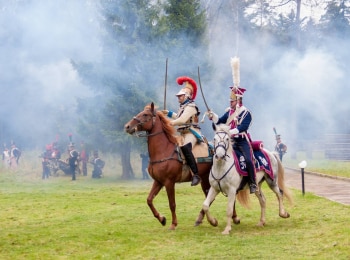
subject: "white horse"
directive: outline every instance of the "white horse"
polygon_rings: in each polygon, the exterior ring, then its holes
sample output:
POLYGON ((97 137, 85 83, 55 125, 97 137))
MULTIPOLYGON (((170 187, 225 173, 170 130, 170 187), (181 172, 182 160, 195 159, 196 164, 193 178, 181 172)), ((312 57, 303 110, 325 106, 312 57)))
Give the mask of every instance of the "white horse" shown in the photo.
MULTIPOLYGON (((236 193, 238 201, 244 206, 247 207, 249 200, 249 187, 247 183, 239 193, 238 190, 242 182, 243 178, 236 169, 233 154, 233 149, 229 132, 229 126, 223 125, 218 125, 216 128, 216 132, 214 138, 214 148, 215 152, 213 160, 213 164, 209 178, 211 187, 202 207, 210 224, 214 226, 218 225, 217 220, 210 214, 209 209, 211 204, 220 192, 228 197, 227 212, 226 214, 227 220, 226 226, 222 234, 230 234, 232 219, 235 224, 240 224, 240 219, 236 216, 235 207, 236 193)), ((259 200, 261 210, 261 214, 258 226, 264 226, 265 222, 266 200, 261 188, 263 181, 266 181, 271 190, 276 194, 279 204, 279 216, 283 218, 288 218, 290 217, 289 213, 285 211, 283 204, 283 196, 287 198, 292 205, 292 199, 290 194, 284 183, 284 169, 276 153, 269 152, 265 148, 264 151, 268 154, 273 172, 273 179, 262 170, 256 172, 256 183, 258 184, 258 188, 255 194, 259 200)))

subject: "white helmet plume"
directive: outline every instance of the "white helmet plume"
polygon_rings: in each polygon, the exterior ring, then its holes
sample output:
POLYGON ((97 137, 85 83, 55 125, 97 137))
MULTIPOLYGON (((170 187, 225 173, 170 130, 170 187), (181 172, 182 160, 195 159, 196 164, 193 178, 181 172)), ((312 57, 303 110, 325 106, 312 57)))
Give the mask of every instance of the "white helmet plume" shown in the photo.
POLYGON ((230 60, 232 70, 232 74, 233 78, 234 88, 238 88, 240 85, 240 60, 239 58, 235 56, 234 58, 231 58, 231 62, 230 60))

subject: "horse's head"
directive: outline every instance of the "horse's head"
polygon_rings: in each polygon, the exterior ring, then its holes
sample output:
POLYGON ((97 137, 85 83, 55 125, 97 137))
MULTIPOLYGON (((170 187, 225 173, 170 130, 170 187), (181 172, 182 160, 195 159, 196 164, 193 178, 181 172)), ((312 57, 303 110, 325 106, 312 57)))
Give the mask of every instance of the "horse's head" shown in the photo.
POLYGON ((221 160, 225 159, 228 155, 228 151, 231 150, 230 134, 229 133, 230 127, 226 125, 222 124, 221 125, 215 126, 214 131, 215 129, 215 135, 213 140, 214 148, 214 155, 216 159, 221 160))
POLYGON ((143 111, 142 111, 131 119, 130 121, 125 124, 124 129, 127 133, 132 134, 139 131, 148 131, 148 132, 153 128, 155 117, 155 111, 154 104, 152 101, 151 105, 146 106, 143 111))

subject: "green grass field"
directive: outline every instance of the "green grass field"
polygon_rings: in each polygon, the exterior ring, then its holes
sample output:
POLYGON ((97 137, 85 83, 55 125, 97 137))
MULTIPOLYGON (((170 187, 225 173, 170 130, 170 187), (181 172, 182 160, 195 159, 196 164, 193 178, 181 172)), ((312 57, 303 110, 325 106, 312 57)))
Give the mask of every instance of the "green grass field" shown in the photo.
POLYGON ((241 225, 234 225, 230 235, 226 236, 221 234, 226 224, 226 197, 220 194, 210 209, 219 222, 219 227, 213 227, 206 221, 199 227, 193 226, 204 199, 199 187, 191 187, 190 183, 176 184, 178 226, 175 231, 168 230, 171 218, 165 191, 161 191, 154 202, 159 212, 167 217, 167 224, 164 228, 153 216, 146 203, 146 199, 152 183, 151 181, 142 181, 140 172, 136 174, 137 181, 120 181, 120 169, 117 160, 111 157, 107 161, 104 179, 91 179, 91 167, 87 177, 79 176, 76 182, 72 182, 69 176, 62 175, 45 180, 41 180, 40 164, 32 165, 25 159, 17 171, 0 170, 0 259, 350 259, 350 245, 349 206, 342 205, 308 193, 304 196, 298 191, 292 190, 294 197, 294 206, 286 203, 285 207, 292 216, 288 219, 283 219, 278 216, 278 204, 274 194, 264 185, 267 204, 266 226, 262 228, 256 227, 260 213, 257 197, 251 196, 251 210, 238 205, 237 209, 241 220, 241 225))

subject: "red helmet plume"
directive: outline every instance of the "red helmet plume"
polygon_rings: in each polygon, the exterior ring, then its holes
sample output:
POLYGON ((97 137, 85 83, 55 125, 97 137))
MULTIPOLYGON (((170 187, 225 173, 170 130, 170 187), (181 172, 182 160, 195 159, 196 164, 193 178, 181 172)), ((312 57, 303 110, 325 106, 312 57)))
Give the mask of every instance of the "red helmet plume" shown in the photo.
POLYGON ((189 89, 191 93, 191 95, 190 97, 193 101, 196 97, 197 91, 197 85, 195 81, 191 78, 186 76, 181 76, 183 77, 178 77, 177 80, 176 80, 179 85, 183 85, 184 82, 186 84, 182 90, 187 91, 184 89, 189 89))

